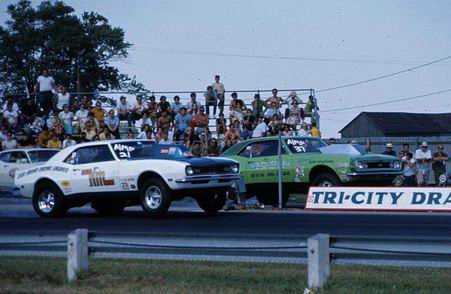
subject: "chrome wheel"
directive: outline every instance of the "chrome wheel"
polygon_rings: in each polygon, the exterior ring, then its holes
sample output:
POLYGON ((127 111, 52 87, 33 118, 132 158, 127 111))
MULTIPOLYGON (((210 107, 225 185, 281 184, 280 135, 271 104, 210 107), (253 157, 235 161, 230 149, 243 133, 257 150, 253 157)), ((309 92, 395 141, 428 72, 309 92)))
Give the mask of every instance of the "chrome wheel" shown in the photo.
POLYGON ((160 206, 162 202, 162 197, 163 199, 162 193, 159 187, 155 186, 150 186, 146 189, 145 194, 145 204, 151 209, 158 209, 160 206))
POLYGON ((51 213, 53 210, 55 206, 55 195, 50 191, 43 191, 39 194, 38 199, 38 204, 39 210, 40 210, 44 213, 51 213))

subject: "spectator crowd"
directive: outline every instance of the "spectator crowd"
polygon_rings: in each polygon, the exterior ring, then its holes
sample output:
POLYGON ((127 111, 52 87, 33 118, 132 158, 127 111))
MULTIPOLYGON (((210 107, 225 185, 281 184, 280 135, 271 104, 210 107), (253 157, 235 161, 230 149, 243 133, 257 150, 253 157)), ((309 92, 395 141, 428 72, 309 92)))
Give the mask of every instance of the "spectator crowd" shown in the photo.
POLYGON ((438 185, 446 184, 447 180, 447 173, 446 166, 448 159, 448 155, 444 150, 444 145, 438 145, 436 150, 433 154, 426 141, 425 141, 420 144, 418 149, 413 152, 410 151, 410 146, 407 142, 402 145, 402 148, 398 154, 393 150, 393 143, 387 143, 383 154, 387 155, 396 156, 401 160, 403 168, 403 184, 406 186, 427 186, 431 181, 432 176, 435 184, 438 185))
POLYGON ((284 135, 320 136, 318 108, 316 100, 312 95, 304 102, 294 90, 285 98, 281 97, 277 89, 273 89, 270 97, 262 98, 258 92, 254 96, 251 103, 247 105, 234 91, 227 100, 226 89, 217 74, 212 84, 207 86, 204 93, 191 92, 187 103, 182 103, 181 97, 175 95, 170 102, 166 96, 144 98, 136 95, 135 101, 130 101, 123 95, 115 105, 108 105, 96 96, 70 95, 64 86, 58 85, 46 69, 36 80, 35 93, 25 100, 6 95, 0 111, 0 142, 1 149, 32 146, 54 148, 63 148, 82 142, 123 138, 149 139, 163 144, 175 142, 186 145, 195 156, 210 155, 217 155, 239 141, 251 138, 276 135, 280 132, 284 135))

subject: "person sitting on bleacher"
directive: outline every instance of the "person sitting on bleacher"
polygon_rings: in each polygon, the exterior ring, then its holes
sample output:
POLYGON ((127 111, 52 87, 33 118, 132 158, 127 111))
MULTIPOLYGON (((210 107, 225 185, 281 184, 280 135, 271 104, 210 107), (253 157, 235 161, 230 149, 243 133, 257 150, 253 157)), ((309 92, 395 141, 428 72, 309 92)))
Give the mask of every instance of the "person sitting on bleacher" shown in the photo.
POLYGON ((181 140, 184 133, 191 123, 192 117, 191 115, 187 113, 187 110, 185 106, 181 107, 179 112, 175 117, 174 126, 175 124, 175 132, 174 137, 175 135, 175 140, 177 141, 181 140))
POLYGON ((111 109, 108 114, 108 115, 105 119, 105 125, 110 133, 117 139, 121 138, 120 137, 119 130, 119 119, 115 114, 115 113, 114 109, 111 109))
POLYGON ((209 122, 208 116, 205 113, 204 107, 202 106, 201 106, 198 113, 193 116, 191 121, 191 125, 194 129, 194 131, 196 135, 200 135, 202 133, 206 132, 209 122))
POLYGON ((196 93, 194 92, 193 91, 190 95, 190 100, 187 104, 186 106, 189 113, 192 115, 196 114, 197 111, 201 105, 196 99, 196 93))

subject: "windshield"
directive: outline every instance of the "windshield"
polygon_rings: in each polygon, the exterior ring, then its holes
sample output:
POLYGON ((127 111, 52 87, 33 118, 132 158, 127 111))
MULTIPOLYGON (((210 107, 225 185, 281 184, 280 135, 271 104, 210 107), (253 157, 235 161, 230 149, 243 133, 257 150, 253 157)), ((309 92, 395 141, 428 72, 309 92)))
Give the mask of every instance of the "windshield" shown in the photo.
POLYGON ((34 151, 28 151, 28 154, 32 163, 44 162, 48 161, 51 157, 57 153, 58 153, 58 150, 38 150, 34 151))
POLYGON ((356 144, 333 144, 320 148, 321 153, 328 154, 336 154, 355 155, 362 155, 366 153, 365 148, 364 146, 356 144))
POLYGON ((353 147, 359 151, 361 155, 368 153, 365 147, 365 146, 357 144, 353 144, 353 147))
POLYGON ((323 141, 319 139, 313 138, 304 138, 300 137, 298 138, 289 138, 285 140, 286 145, 287 145, 291 152, 296 154, 298 153, 315 152, 319 152, 319 148, 326 146, 327 144, 323 141))
POLYGON ((129 160, 152 159, 168 159, 173 160, 187 158, 191 157, 191 155, 186 147, 179 145, 163 145, 151 143, 135 142, 126 143, 113 144, 113 149, 117 156, 122 160, 129 160))

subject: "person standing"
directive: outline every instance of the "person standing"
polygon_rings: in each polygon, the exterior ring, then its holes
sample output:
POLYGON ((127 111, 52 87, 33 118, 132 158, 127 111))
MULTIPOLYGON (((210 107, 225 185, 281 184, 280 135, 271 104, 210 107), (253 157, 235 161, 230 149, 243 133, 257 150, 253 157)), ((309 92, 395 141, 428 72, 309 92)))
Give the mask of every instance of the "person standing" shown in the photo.
POLYGON ((212 86, 208 86, 204 95, 205 99, 205 107, 207 116, 209 116, 210 112, 209 110, 210 106, 213 106, 213 114, 214 118, 216 116, 217 104, 217 94, 213 87, 212 86))
POLYGON ((53 103, 53 90, 55 87, 55 82, 53 78, 49 74, 47 69, 43 69, 42 74, 37 79, 37 83, 35 87, 35 91, 38 95, 38 102, 39 106, 44 112, 46 114, 52 109, 53 103))
POLYGON ((392 143, 388 143, 387 142, 386 147, 385 151, 382 154, 386 155, 395 156, 397 155, 395 151, 393 149, 393 145, 392 143))
POLYGON ((221 82, 220 81, 220 75, 215 75, 215 81, 212 85, 213 90, 215 91, 217 96, 218 102, 219 114, 222 114, 224 110, 225 100, 225 88, 223 83, 221 82))
POLYGON ((435 184, 437 185, 440 183, 439 179, 441 175, 445 174, 446 176, 446 164, 448 160, 448 154, 444 152, 444 147, 443 145, 439 145, 436 152, 433 154, 432 165, 432 169, 434 173, 435 184))
POLYGON ((416 182, 415 178, 416 172, 415 161, 413 157, 412 153, 408 152, 402 159, 403 163, 403 175, 404 179, 403 184, 404 186, 411 187, 416 186, 416 182))
POLYGON ((424 141, 420 146, 420 148, 415 151, 415 158, 417 170, 417 182, 418 186, 424 186, 428 184, 430 173, 430 163, 432 159, 432 155, 430 150, 428 148, 428 144, 424 141))
POLYGON ((397 156, 401 159, 407 155, 408 153, 412 153, 410 151, 410 146, 408 143, 404 143, 402 144, 402 148, 397 156))
POLYGON ((70 94, 69 94, 64 86, 60 86, 59 89, 57 97, 57 101, 56 106, 55 108, 59 111, 62 111, 65 104, 66 105, 70 105, 70 94))

